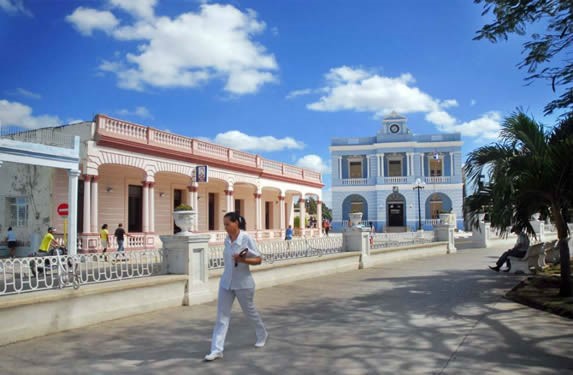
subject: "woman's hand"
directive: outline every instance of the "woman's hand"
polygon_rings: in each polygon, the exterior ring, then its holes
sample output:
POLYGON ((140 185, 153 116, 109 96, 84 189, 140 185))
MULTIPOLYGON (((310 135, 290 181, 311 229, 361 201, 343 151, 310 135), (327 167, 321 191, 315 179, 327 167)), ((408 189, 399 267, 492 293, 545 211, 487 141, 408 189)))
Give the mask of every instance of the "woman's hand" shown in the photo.
POLYGON ((258 265, 262 263, 262 258, 260 257, 250 257, 248 258, 240 256, 240 254, 233 254, 233 258, 235 263, 243 263, 251 265, 258 265))

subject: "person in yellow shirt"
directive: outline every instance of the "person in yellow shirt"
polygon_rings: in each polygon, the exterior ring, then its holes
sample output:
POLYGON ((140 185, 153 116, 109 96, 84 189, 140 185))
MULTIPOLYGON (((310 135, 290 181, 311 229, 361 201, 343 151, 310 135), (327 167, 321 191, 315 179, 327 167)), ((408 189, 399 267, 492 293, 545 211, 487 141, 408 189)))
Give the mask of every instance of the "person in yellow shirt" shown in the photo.
POLYGON ((100 231, 100 237, 101 245, 103 249, 103 253, 105 253, 109 244, 109 235, 108 226, 107 224, 103 224, 100 231))
POLYGON ((47 232, 44 236, 39 249, 38 252, 41 256, 47 256, 49 253, 51 248, 57 247, 59 245, 58 244, 55 239, 54 234, 56 232, 55 228, 51 227, 49 227, 47 232))

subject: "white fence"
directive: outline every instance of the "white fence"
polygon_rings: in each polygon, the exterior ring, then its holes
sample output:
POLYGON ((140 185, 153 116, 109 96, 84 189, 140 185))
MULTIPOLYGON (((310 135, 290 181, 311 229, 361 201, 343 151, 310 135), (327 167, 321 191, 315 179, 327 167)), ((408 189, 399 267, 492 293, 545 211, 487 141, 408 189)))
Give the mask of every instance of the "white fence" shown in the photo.
POLYGON ((371 240, 371 248, 376 249, 392 247, 399 247, 433 242, 435 239, 434 231, 419 231, 417 232, 391 233, 376 233, 371 240))
MULTIPOLYGON (((342 243, 342 236, 332 236, 328 237, 299 239, 262 242, 258 244, 259 251, 262 255, 263 263, 273 263, 277 261, 292 259, 328 255, 343 252, 342 243)), ((209 247, 209 269, 218 269, 224 267, 224 260, 223 255, 224 249, 223 245, 209 247)))
POLYGON ((26 292, 59 288, 72 285, 72 281, 77 280, 78 285, 152 276, 165 273, 164 264, 164 250, 151 250, 149 251, 131 251, 123 253, 90 254, 71 256, 65 255, 59 256, 14 258, 0 261, 0 295, 16 294, 26 292))

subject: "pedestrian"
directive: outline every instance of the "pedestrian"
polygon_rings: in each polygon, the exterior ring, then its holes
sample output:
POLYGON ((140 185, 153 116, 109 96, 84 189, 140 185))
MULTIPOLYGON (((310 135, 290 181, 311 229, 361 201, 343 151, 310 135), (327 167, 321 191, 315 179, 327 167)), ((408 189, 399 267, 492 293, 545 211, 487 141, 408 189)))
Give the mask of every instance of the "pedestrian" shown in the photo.
POLYGON ((330 235, 329 234, 330 226, 330 221, 329 223, 328 219, 324 219, 322 225, 326 236, 330 235))
POLYGON ((109 242, 109 235, 108 226, 107 224, 103 224, 100 231, 100 237, 101 245, 103 249, 103 253, 106 253, 109 242))
POLYGON ((253 301, 255 289, 255 283, 248 266, 261 264, 262 259, 255 242, 245 230, 246 226, 245 219, 236 212, 230 212, 224 215, 224 225, 227 235, 224 244, 224 270, 220 280, 217 307, 217 317, 212 336, 210 353, 204 357, 204 361, 212 361, 223 357, 225 339, 229 327, 230 315, 233 303, 236 297, 242 309, 247 318, 254 324, 256 336, 255 348, 264 347, 269 335, 259 314, 256 309, 253 301))
POLYGON ((115 239, 116 237, 117 246, 117 250, 118 256, 120 253, 123 257, 125 251, 124 246, 125 237, 129 236, 128 234, 123 227, 122 223, 119 223, 114 233, 115 239))
POLYGON ((9 227, 7 231, 7 234, 6 239, 9 251, 9 255, 12 259, 15 255, 17 243, 16 236, 12 228, 13 227, 9 227))
POLYGON ((289 225, 285 232, 285 240, 292 240, 293 236, 293 230, 291 225, 289 225))
POLYGON ((374 242, 374 238, 376 231, 375 227, 373 223, 374 222, 369 222, 370 228, 370 236, 369 234, 370 245, 372 246, 374 242))
POLYGON ((511 228, 511 233, 517 234, 517 239, 515 244, 513 248, 506 251, 502 254, 496 263, 496 266, 489 266, 489 268, 497 272, 498 272, 505 262, 508 267, 504 272, 509 272, 511 265, 508 257, 511 256, 520 258, 524 257, 529 247, 530 242, 527 234, 523 232, 521 228, 515 226, 511 228))
MULTIPOLYGON (((51 254, 51 249, 59 247, 55 237, 56 229, 53 227, 49 227, 41 242, 40 246, 36 254, 39 257, 47 257, 51 254)), ((44 267, 50 267, 50 262, 48 258, 44 262, 40 262, 36 263, 34 260, 30 261, 30 267, 33 277, 37 276, 36 270, 40 273, 44 273, 44 267)))

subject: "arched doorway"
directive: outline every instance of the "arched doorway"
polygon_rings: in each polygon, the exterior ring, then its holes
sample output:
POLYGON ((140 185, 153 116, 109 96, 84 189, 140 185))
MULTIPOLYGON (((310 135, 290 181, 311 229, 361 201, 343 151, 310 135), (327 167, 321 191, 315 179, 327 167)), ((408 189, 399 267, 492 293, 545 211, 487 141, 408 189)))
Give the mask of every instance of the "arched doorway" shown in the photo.
POLYGON ((442 193, 433 193, 426 199, 426 219, 439 219, 439 214, 445 212, 450 212, 452 209, 452 202, 450 198, 446 194, 442 193))
POLYGON ((386 201, 387 211, 387 227, 401 227, 406 226, 406 222, 405 205, 406 203, 405 198, 401 193, 394 192, 388 196, 386 201))
POLYGON ((366 199, 360 195, 356 194, 352 194, 344 199, 342 206, 343 220, 349 220, 349 214, 356 212, 363 212, 362 220, 367 222, 368 218, 368 204, 366 199))

